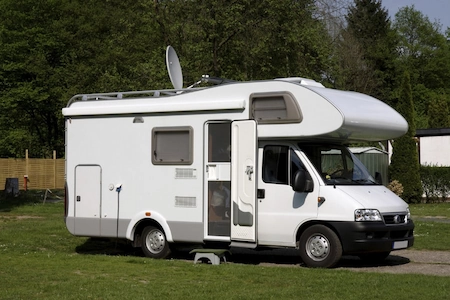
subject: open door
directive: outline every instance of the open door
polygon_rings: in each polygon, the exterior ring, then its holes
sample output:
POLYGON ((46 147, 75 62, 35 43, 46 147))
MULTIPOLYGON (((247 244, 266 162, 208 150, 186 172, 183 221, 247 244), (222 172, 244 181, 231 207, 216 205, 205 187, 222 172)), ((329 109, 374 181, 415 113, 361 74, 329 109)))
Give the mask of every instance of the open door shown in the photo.
POLYGON ((257 141, 256 122, 252 120, 236 121, 232 123, 231 164, 231 226, 231 245, 247 246, 252 248, 256 246, 256 227, 257 199, 256 195, 257 173, 256 175, 257 168, 256 164, 257 160, 257 141))
POLYGON ((205 180, 205 218, 208 222, 205 222, 205 240, 224 241, 228 241, 230 236, 230 210, 231 205, 230 201, 231 181, 230 182, 231 156, 230 152, 231 144, 231 121, 212 121, 205 124, 205 167, 206 173, 205 180))

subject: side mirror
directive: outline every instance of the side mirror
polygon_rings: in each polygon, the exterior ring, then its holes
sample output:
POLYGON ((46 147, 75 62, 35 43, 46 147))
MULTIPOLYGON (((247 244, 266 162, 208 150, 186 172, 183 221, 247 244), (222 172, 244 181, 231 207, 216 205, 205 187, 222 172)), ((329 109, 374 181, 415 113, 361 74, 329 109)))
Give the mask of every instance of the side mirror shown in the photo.
POLYGON ((383 183, 382 176, 380 172, 375 172, 375 179, 376 183, 380 184, 381 186, 383 183))
POLYGON ((308 193, 313 191, 314 187, 313 181, 310 175, 306 170, 300 169, 295 173, 294 177, 293 186, 292 186, 294 191, 301 193, 308 193))

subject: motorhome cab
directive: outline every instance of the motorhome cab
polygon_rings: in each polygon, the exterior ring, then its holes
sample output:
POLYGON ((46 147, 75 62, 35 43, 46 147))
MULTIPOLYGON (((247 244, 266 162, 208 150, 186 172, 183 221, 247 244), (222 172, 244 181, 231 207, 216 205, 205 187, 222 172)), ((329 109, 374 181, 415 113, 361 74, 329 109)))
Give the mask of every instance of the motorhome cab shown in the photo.
POLYGON ((407 122, 394 110, 382 102, 363 94, 325 88, 319 84, 299 78, 288 78, 267 81, 235 82, 204 88, 82 95, 75 96, 63 110, 66 129, 66 226, 73 235, 83 236, 128 239, 149 257, 164 258, 169 254, 171 246, 180 243, 222 243, 227 246, 251 248, 297 248, 305 264, 311 267, 330 267, 336 264, 344 253, 369 258, 384 258, 393 250, 408 248, 413 245, 413 225, 407 204, 373 178, 362 164, 344 145, 354 141, 379 141, 399 137, 407 131, 407 122))

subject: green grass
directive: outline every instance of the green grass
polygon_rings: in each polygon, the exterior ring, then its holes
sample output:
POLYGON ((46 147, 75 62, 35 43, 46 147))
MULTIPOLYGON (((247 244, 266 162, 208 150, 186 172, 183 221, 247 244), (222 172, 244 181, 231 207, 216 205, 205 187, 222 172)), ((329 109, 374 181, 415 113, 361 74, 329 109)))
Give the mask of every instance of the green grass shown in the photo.
MULTIPOLYGON (((192 257, 188 260, 182 259, 154 260, 143 257, 122 245, 85 238, 72 236, 67 232, 63 220, 63 203, 51 203, 41 204, 42 200, 34 194, 20 199, 0 199, 0 299, 205 299, 355 299, 370 298, 374 295, 384 299, 448 299, 450 295, 450 282, 449 277, 418 275, 367 273, 356 272, 340 269, 321 270, 298 267, 252 265, 248 264, 223 264, 216 266, 205 264, 193 264, 192 257)), ((429 242, 423 234, 427 231, 430 238, 449 244, 447 239, 436 238, 450 229, 442 223, 420 222, 417 231, 420 235, 417 239, 416 246, 425 249, 429 242)))
POLYGON ((444 217, 450 219, 450 203, 430 203, 428 204, 410 204, 410 208, 411 212, 413 218, 420 217, 444 217))
POLYGON ((431 250, 437 250, 450 251, 450 203, 432 203, 428 204, 411 204, 410 207, 412 217, 415 223, 415 243, 413 249, 420 250, 426 249, 431 250))

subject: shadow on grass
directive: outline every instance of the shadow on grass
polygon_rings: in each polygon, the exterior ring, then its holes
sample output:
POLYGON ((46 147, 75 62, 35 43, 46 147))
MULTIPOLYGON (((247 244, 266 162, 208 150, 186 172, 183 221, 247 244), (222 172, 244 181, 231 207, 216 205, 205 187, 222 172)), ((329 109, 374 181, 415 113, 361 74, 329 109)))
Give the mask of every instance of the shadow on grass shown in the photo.
POLYGON ((385 260, 379 261, 370 261, 362 260, 355 256, 344 256, 338 264, 337 267, 344 268, 373 268, 384 267, 404 265, 410 263, 410 259, 402 256, 396 255, 395 256, 395 252, 388 256, 385 260))
MULTIPOLYGON (((227 262, 234 263, 256 265, 264 265, 268 264, 290 266, 304 266, 297 249, 280 249, 258 250, 253 250, 237 248, 231 248, 231 254, 226 256, 227 262)), ((135 248, 126 242, 107 239, 93 238, 89 238, 85 243, 75 248, 78 254, 95 255, 130 256, 140 257, 144 256, 140 248, 135 248)), ((396 255, 395 252, 383 261, 375 261, 373 262, 362 260, 355 256, 343 256, 335 268, 351 268, 356 269, 361 268, 376 268, 380 267, 404 265, 410 262, 408 258, 396 255)), ((173 259, 193 261, 194 255, 189 253, 190 250, 199 247, 188 246, 174 248, 169 259, 173 259)))
MULTIPOLYGON (((7 194, 5 191, 0 191, 0 212, 8 212, 12 210, 16 207, 33 204, 39 203, 43 203, 46 194, 46 190, 31 190, 25 191, 21 190, 18 195, 7 194)), ((64 198, 64 190, 51 190, 53 191, 47 192, 47 196, 45 200, 48 202, 62 201, 64 198)))
MULTIPOLYGON (((299 255, 298 250, 292 249, 279 249, 258 251, 242 249, 232 249, 232 254, 228 261, 236 263, 259 265, 260 264, 291 265, 305 266, 299 255)), ((410 260, 406 257, 395 255, 395 251, 390 255, 384 260, 380 261, 372 261, 362 260, 356 256, 344 256, 334 268, 352 268, 356 269, 361 268, 373 268, 402 265, 410 263, 410 260)))
POLYGON ((139 248, 134 248, 129 244, 120 240, 116 240, 97 238, 88 238, 86 242, 76 247, 75 251, 80 254, 95 255, 100 255, 123 256, 142 256, 142 253, 139 248))

